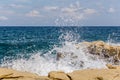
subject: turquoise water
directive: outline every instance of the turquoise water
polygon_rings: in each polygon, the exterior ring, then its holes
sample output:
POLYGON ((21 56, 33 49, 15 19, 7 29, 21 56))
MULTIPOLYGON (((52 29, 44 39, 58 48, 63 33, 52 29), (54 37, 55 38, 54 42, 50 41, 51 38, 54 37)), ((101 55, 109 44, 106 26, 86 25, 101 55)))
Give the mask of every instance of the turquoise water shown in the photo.
MULTIPOLYGON (((66 45, 72 42, 77 43, 79 43, 83 41, 92 41, 101 40, 103 41, 112 43, 117 44, 120 42, 120 27, 113 27, 115 26, 109 27, 110 26, 106 27, 102 26, 96 27, 75 27, 76 26, 68 27, 61 27, 53 26, 55 27, 50 26, 46 27, 33 27, 35 26, 29 27, 19 27, 15 26, 17 27, 0 27, 0 61, 2 66, 3 66, 3 62, 5 67, 11 67, 20 70, 22 70, 22 68, 15 67, 13 63, 15 62, 13 61, 21 60, 25 60, 27 61, 31 60, 31 56, 38 54, 36 55, 40 56, 44 56, 42 58, 46 55, 44 54, 56 54, 56 50, 53 49, 60 48, 61 48, 61 52, 64 49, 64 50, 68 50, 66 45), (64 48, 64 44, 66 47, 66 48, 64 48), (8 64, 8 63, 12 63, 10 64, 8 64), (6 62, 7 64, 6 66, 6 62)), ((35 62, 31 63, 31 67, 33 67, 32 65, 33 63, 37 63, 37 60, 33 59, 33 61, 35 62)), ((23 61, 23 64, 22 64, 22 61, 21 62, 22 66, 23 65, 25 66, 27 62, 26 63, 23 61)), ((24 69, 28 71, 31 69, 26 68, 28 69, 24 69)), ((53 58, 55 57, 53 56, 52 56, 53 58)), ((38 68, 40 66, 39 64, 38 68)), ((71 46, 73 45, 68 45, 71 46)), ((47 57, 49 57, 48 55, 47 57)), ((40 71, 39 69, 38 71, 40 71)), ((37 71, 36 73, 38 73, 37 71)), ((49 61, 49 58, 48 59, 49 61)))

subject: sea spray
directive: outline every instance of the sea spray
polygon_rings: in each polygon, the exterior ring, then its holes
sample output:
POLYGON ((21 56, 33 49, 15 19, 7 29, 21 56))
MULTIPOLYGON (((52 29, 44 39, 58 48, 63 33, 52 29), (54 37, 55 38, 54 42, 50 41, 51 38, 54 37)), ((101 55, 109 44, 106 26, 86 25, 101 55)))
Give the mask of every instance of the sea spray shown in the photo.
POLYGON ((59 71, 57 70, 68 72, 72 72, 74 70, 84 69, 91 68, 101 68, 105 67, 106 63, 104 60, 98 58, 100 57, 93 55, 89 54, 87 50, 86 45, 81 44, 81 43, 82 42, 77 42, 76 38, 75 37, 75 33, 73 37, 73 33, 69 32, 68 34, 68 32, 63 35, 63 33, 59 38, 62 43, 62 45, 60 46, 54 46, 53 49, 50 50, 46 53, 44 53, 40 51, 36 53, 30 54, 32 55, 28 58, 23 58, 13 59, 9 61, 10 60, 4 60, 2 64, 1 65, 2 67, 6 67, 22 71, 26 71, 39 74, 40 75, 46 75, 51 71, 59 71), (78 49, 77 45, 79 43, 79 47, 78 49), (61 54, 61 56, 58 56, 58 54, 61 54), (59 59, 56 58, 59 57, 59 59))

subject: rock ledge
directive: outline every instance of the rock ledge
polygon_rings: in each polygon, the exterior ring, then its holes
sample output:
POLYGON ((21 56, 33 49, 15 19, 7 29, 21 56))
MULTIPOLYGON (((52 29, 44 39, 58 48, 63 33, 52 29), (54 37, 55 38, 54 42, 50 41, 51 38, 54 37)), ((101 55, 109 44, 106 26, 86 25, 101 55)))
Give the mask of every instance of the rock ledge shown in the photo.
POLYGON ((113 66, 109 64, 106 66, 109 68, 103 69, 92 69, 78 70, 74 71, 71 73, 65 73, 61 71, 53 71, 48 74, 48 76, 39 76, 36 74, 34 74, 26 72, 22 72, 10 69, 2 68, 0 68, 0 80, 120 80, 120 66, 113 66))

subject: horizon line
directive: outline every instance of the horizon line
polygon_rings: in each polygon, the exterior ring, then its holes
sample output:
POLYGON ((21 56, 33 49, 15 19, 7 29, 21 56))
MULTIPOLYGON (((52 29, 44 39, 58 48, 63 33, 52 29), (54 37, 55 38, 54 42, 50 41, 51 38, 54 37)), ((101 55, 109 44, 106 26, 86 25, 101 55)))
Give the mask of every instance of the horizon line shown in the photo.
POLYGON ((51 26, 47 25, 49 26, 45 25, 41 26, 43 25, 36 25, 38 26, 34 25, 2 25, 4 26, 0 26, 1 27, 120 27, 120 25, 115 26, 117 25, 113 26, 109 25, 111 26, 108 25, 101 25, 97 26, 99 25, 95 26, 96 25, 90 26, 56 26, 58 25, 54 26, 50 25, 51 26))

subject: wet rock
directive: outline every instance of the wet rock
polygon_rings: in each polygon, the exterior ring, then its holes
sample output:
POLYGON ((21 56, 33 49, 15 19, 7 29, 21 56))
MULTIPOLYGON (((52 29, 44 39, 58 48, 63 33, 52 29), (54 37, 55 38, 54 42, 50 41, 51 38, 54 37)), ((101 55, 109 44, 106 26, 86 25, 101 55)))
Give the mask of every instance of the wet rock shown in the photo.
POLYGON ((59 60, 61 59, 59 58, 64 58, 65 56, 63 53, 59 52, 57 52, 56 57, 57 62, 59 60))
MULTIPOLYGON (((118 64, 120 59, 120 46, 109 45, 106 43, 102 41, 95 41, 91 42, 84 42, 81 44, 87 45, 88 53, 95 55, 97 55, 101 57, 108 58, 113 57, 113 62, 116 64, 118 64)), ((80 46, 80 45, 79 44, 79 46, 80 46)))
POLYGON ((110 64, 106 64, 106 65, 108 68, 109 69, 116 69, 117 67, 110 64))

